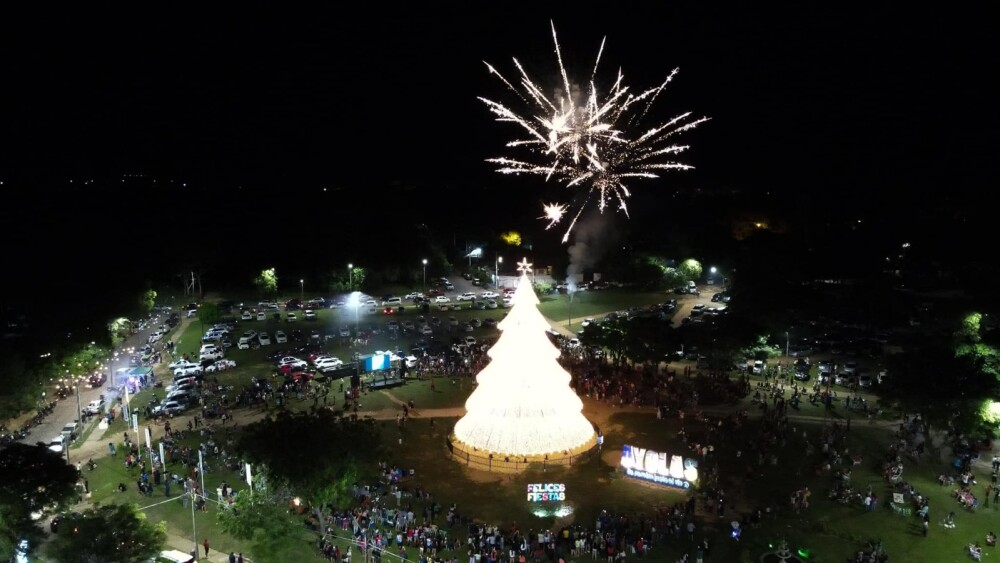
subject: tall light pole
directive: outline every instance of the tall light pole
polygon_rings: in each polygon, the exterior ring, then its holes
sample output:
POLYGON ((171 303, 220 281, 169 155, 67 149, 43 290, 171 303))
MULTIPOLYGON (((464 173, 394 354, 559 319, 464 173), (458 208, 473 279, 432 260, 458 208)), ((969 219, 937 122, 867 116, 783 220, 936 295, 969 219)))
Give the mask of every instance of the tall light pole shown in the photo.
POLYGON ((428 262, 427 258, 422 260, 423 272, 423 291, 426 292, 426 267, 428 262))
POLYGON ((498 255, 495 262, 495 271, 494 282, 497 287, 499 287, 498 267, 499 263, 502 263, 502 256, 498 255))
POLYGON ((304 299, 304 279, 300 279, 300 302, 305 300, 304 299))
POLYGON ((349 262, 348 266, 349 274, 349 287, 352 291, 353 289, 353 264, 349 262))
POLYGON ((790 332, 786 331, 786 358, 789 357, 790 350, 790 346, 789 333, 790 332))

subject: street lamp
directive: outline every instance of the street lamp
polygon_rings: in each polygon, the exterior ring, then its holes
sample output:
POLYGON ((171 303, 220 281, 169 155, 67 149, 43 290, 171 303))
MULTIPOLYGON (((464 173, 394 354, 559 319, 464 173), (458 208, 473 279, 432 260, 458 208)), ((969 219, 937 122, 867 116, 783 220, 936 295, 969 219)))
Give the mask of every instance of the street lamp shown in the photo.
POLYGON ((423 290, 426 291, 426 267, 428 262, 427 258, 422 260, 423 272, 423 290))
POLYGON ((304 279, 300 279, 300 301, 304 301, 304 279))
POLYGON ((353 264, 349 262, 348 266, 349 274, 349 288, 353 290, 353 264))
POLYGON ((790 332, 786 331, 786 358, 789 357, 790 350, 790 346, 789 333, 790 332))
POLYGON ((495 271, 494 282, 497 287, 499 287, 500 286, 498 274, 498 267, 499 263, 502 263, 502 256, 497 256, 495 263, 495 271))

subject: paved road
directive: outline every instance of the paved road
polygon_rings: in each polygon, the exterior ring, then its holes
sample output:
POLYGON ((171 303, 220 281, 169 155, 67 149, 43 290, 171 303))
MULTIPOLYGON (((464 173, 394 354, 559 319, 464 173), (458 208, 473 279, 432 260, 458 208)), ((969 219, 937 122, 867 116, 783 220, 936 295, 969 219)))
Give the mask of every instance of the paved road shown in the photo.
MULTIPOLYGON (((74 394, 57 402, 54 411, 48 415, 42 423, 32 428, 31 432, 22 442, 30 444, 34 444, 40 441, 46 443, 59 434, 61 430, 67 423, 79 420, 79 408, 87 405, 90 401, 98 399, 103 394, 108 398, 107 386, 112 384, 113 375, 117 369, 128 367, 129 363, 128 355, 119 352, 129 348, 139 348, 145 344, 149 336, 155 328, 165 320, 161 315, 160 320, 149 322, 150 327, 130 337, 115 349, 120 353, 117 361, 112 363, 109 367, 108 379, 103 387, 93 388, 81 385, 79 389, 79 396, 74 394)), ((85 458, 79 453, 79 449, 69 448, 70 461, 75 464, 78 458, 85 458)), ((100 436, 103 432, 96 428, 92 434, 100 436)), ((169 334, 177 334, 177 328, 169 334)))

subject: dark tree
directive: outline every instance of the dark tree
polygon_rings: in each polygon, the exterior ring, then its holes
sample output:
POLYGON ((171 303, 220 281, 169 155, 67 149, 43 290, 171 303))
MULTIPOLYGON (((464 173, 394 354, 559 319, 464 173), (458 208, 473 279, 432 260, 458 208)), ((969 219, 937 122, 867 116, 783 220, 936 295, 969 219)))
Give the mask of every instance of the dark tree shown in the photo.
POLYGON ((927 425, 939 428, 953 426, 958 433, 972 430, 979 423, 978 414, 984 401, 996 398, 998 385, 996 378, 986 372, 970 356, 957 356, 949 340, 939 338, 927 338, 908 347, 906 351, 889 357, 889 376, 879 387, 878 392, 883 401, 906 412, 919 413, 927 425))
POLYGON ((0 550, 17 544, 21 539, 28 539, 30 547, 38 545, 43 532, 31 521, 31 514, 47 507, 61 508, 79 497, 75 485, 78 479, 78 474, 75 468, 67 464, 61 456, 53 452, 43 445, 28 445, 13 443, 0 451, 0 532, 6 536, 0 541, 0 550))
POLYGON ((348 500, 350 489, 362 475, 371 472, 382 455, 380 437, 373 420, 353 420, 335 416, 331 411, 324 409, 313 413, 282 412, 277 417, 256 422, 245 428, 236 444, 236 451, 252 463, 263 465, 269 478, 279 486, 284 486, 312 503, 322 518, 322 509, 328 504, 339 504, 348 500))
POLYGON ((149 560, 160 552, 166 540, 166 525, 162 522, 155 525, 147 521, 145 515, 139 512, 135 504, 110 504, 89 509, 69 525, 60 526, 56 537, 46 550, 53 559, 67 563, 126 563, 149 560))
POLYGON ((12 351, 0 349, 0 419, 7 419, 14 418, 33 407, 39 396, 41 375, 36 371, 32 371, 18 354, 12 351))

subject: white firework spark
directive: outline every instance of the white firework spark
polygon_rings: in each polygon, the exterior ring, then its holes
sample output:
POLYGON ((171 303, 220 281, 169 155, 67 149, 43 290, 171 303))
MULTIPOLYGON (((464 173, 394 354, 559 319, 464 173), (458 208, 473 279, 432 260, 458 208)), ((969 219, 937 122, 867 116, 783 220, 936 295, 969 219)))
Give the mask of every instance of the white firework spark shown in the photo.
MULTIPOLYGON (((641 122, 658 96, 678 73, 675 68, 661 84, 635 95, 630 93, 620 69, 607 93, 599 92, 594 82, 605 42, 601 43, 589 81, 584 91, 571 82, 562 59, 561 50, 553 22, 552 33, 562 85, 551 98, 530 78, 518 60, 512 59, 518 72, 520 89, 502 75, 489 63, 485 63, 490 73, 495 74, 528 108, 524 116, 500 103, 480 97, 498 121, 516 123, 525 136, 506 143, 508 148, 527 148, 533 160, 501 157, 486 159, 502 174, 534 174, 561 182, 568 188, 581 188, 572 203, 572 218, 563 238, 566 242, 579 217, 593 198, 602 214, 610 201, 615 201, 619 210, 628 215, 626 200, 631 196, 625 182, 628 178, 657 178, 660 171, 690 169, 694 167, 665 158, 682 153, 690 147, 673 143, 673 137, 706 122, 708 117, 691 118, 691 112, 684 113, 656 126, 642 128, 641 122)), ((549 228, 561 221, 570 206, 559 204, 548 204, 543 207, 549 228)))
POLYGON ((566 206, 563 204, 545 204, 543 207, 545 215, 539 219, 544 219, 549 221, 549 223, 546 227, 546 231, 559 222, 562 218, 566 210, 566 206))

